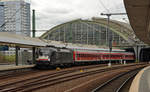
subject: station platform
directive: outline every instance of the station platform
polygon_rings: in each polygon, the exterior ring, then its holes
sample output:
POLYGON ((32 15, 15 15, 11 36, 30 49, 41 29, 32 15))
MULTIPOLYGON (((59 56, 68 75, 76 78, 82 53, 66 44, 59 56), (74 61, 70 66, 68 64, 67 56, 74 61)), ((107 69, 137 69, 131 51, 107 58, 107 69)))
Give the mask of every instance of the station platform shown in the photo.
POLYGON ((21 69, 25 69, 32 68, 36 65, 19 65, 17 66, 13 64, 9 65, 0 65, 0 72, 3 71, 16 70, 21 69))
POLYGON ((132 83, 130 88, 129 92, 150 92, 150 66, 147 67, 143 69, 137 74, 132 83))

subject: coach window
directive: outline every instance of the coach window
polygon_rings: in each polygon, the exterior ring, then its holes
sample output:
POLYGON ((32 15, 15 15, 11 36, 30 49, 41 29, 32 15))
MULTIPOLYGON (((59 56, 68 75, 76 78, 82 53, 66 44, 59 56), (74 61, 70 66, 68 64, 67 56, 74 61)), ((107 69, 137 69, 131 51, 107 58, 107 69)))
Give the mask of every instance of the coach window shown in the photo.
POLYGON ((83 54, 81 54, 81 57, 83 57, 83 54))
POLYGON ((106 59, 108 56, 109 55, 105 55, 106 59))
POLYGON ((83 54, 83 57, 85 57, 85 54, 83 54))
POLYGON ((82 57, 84 57, 84 54, 82 54, 82 57))
POLYGON ((80 57, 82 57, 82 54, 80 54, 80 57))
POLYGON ((80 57, 82 57, 82 54, 79 54, 80 57))
POLYGON ((79 57, 81 57, 81 54, 79 54, 79 57))
POLYGON ((87 57, 89 57, 89 54, 87 54, 87 57))
POLYGON ((80 54, 78 54, 78 57, 80 57, 80 54))
POLYGON ((84 54, 84 57, 86 57, 86 54, 84 54))
POLYGON ((93 57, 96 55, 92 54, 92 58, 93 57))
POLYGON ((86 54, 82 54, 82 57, 86 56, 84 55, 86 54))
POLYGON ((87 53, 86 55, 88 57, 89 57, 87 53))
POLYGON ((92 54, 92 57, 96 56, 92 54))
POLYGON ((83 55, 85 54, 81 54, 81 57, 85 56, 83 55))

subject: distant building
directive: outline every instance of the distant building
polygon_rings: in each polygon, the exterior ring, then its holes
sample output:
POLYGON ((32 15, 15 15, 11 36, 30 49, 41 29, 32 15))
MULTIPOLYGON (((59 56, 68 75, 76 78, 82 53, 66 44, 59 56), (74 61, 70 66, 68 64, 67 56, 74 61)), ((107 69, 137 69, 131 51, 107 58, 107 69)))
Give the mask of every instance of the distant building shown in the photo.
POLYGON ((30 36, 30 3, 27 2, 23 0, 0 0, 0 32, 11 32, 16 34, 20 34, 26 36, 30 36))

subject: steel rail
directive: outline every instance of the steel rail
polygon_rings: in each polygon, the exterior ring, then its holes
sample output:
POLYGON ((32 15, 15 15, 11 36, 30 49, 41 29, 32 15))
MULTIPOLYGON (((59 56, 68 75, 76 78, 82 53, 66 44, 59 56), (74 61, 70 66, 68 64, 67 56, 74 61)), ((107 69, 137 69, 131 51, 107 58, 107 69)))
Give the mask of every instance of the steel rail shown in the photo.
MULTIPOLYGON (((9 92, 7 91, 11 92, 18 91, 27 92, 39 89, 45 87, 57 84, 68 81, 75 79, 76 79, 87 76, 99 73, 106 72, 111 69, 112 70, 120 69, 122 67, 129 67, 129 66, 122 66, 121 67, 117 67, 102 69, 97 70, 93 71, 85 72, 77 74, 70 75, 56 78, 52 79, 48 78, 45 80, 41 79, 43 80, 39 80, 35 82, 36 81, 33 81, 29 83, 23 85, 19 85, 17 88, 17 86, 9 88, 7 88, 0 91, 3 92, 9 92)), ((135 65, 130 65, 130 66, 131 67, 135 65)))
POLYGON ((123 87, 127 84, 129 80, 135 77, 137 73, 134 74, 124 81, 124 82, 116 91, 116 92, 120 92, 123 87))
MULTIPOLYGON (((123 73, 122 73, 116 76, 105 82, 91 91, 92 92, 98 92, 103 88, 107 86, 108 84, 112 82, 125 75, 130 73, 141 69, 142 68, 144 67, 141 67, 136 69, 123 73)), ((122 83, 122 85, 123 85, 123 84, 122 83)))

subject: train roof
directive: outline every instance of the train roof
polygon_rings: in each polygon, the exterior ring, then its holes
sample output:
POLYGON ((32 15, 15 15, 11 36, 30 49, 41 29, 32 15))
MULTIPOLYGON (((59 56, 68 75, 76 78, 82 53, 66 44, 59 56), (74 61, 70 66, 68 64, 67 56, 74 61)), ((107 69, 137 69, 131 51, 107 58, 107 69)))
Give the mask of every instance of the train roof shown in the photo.
MULTIPOLYGON (((102 48, 104 47, 99 48, 98 46, 93 45, 89 45, 77 44, 65 43, 59 42, 52 41, 48 42, 51 43, 46 46, 51 47, 62 48, 75 49, 85 50, 89 50, 102 51, 109 51, 109 49, 107 48, 102 48)), ((116 51, 120 52, 124 52, 126 50, 118 49, 112 49, 112 51, 116 52, 114 51, 118 52, 116 51)), ((46 39, 46 41, 47 41, 47 40, 46 39)))
MULTIPOLYGON (((109 51, 109 49, 101 48, 94 48, 82 47, 76 47, 68 46, 65 48, 72 49, 76 49, 85 50, 89 50, 102 51, 109 51)), ((124 52, 126 50, 116 49, 112 49, 112 51, 120 52, 124 52)))

